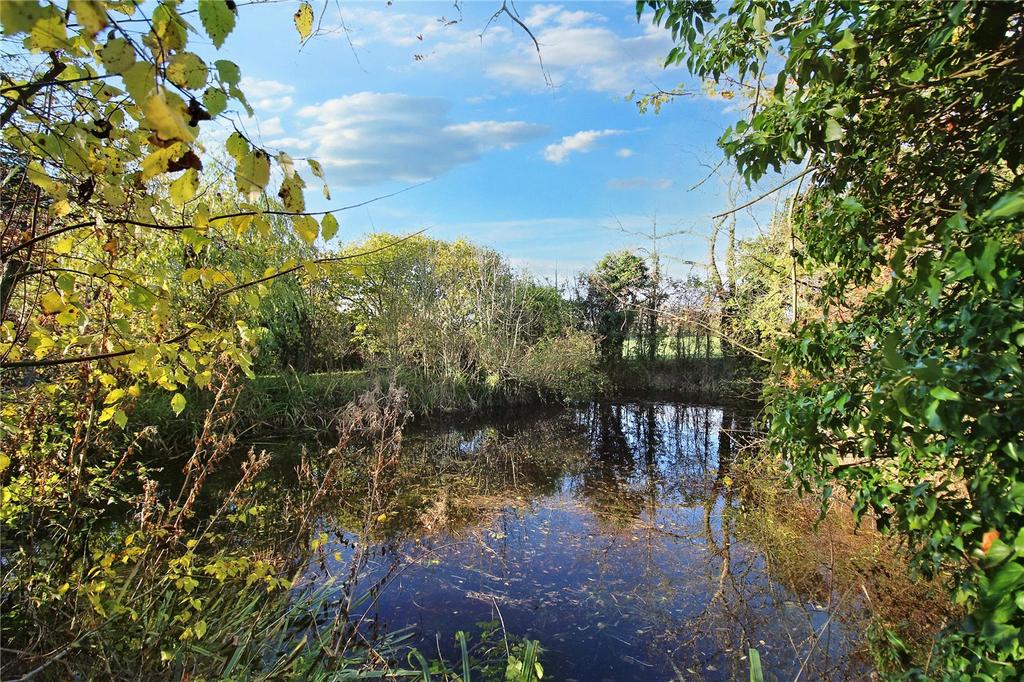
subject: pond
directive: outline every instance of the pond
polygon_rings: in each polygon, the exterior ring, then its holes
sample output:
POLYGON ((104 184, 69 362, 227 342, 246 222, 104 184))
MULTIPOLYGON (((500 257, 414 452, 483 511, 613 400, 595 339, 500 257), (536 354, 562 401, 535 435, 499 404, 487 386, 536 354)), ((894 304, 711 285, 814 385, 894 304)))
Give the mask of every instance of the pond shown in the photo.
POLYGON ((326 542, 305 569, 310 586, 347 574, 355 555, 361 556, 355 593, 365 589, 371 597, 353 606, 353 617, 376 632, 411 628, 412 642, 428 656, 457 660, 456 631, 495 628, 540 641, 545 679, 569 680, 748 679, 748 650, 757 649, 769 679, 863 679, 871 673, 864 651, 860 594, 832 587, 828 566, 812 563, 777 576, 771 558, 779 548, 764 547, 750 518, 759 511, 747 504, 729 469, 737 458, 757 455, 741 451, 750 433, 750 414, 738 408, 670 402, 610 401, 573 409, 512 415, 504 419, 414 429, 405 436, 397 462, 403 474, 382 495, 380 523, 365 546, 350 524, 324 520, 311 533, 326 542))

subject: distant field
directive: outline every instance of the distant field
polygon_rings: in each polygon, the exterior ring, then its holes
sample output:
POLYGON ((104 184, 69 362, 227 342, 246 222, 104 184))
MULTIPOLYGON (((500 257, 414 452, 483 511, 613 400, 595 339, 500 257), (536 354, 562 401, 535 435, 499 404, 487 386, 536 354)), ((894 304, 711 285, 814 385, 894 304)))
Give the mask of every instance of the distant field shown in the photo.
MULTIPOLYGON (((698 337, 690 335, 681 337, 677 348, 676 337, 667 337, 660 339, 658 351, 658 359, 674 359, 678 357, 703 357, 705 353, 706 339, 702 336, 698 337)), ((645 356, 646 350, 646 340, 630 337, 625 340, 623 351, 623 358, 634 358, 645 356), (643 343, 643 347, 639 348, 638 343, 643 343)), ((721 357, 721 341, 717 338, 711 338, 710 357, 721 357)))

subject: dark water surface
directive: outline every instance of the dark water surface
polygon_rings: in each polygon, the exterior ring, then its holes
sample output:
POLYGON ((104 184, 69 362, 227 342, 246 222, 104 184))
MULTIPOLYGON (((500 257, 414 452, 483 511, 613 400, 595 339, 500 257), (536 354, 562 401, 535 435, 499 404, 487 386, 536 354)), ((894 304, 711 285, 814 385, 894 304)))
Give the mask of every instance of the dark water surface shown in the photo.
MULTIPOLYGON (((428 655, 456 658, 455 631, 473 632, 476 623, 499 620, 509 632, 541 641, 545 680, 591 680, 748 679, 748 648, 757 648, 769 679, 863 679, 869 675, 858 628, 841 615, 822 566, 806 565, 807 574, 822 574, 816 597, 802 596, 773 576, 766 554, 742 521, 757 510, 745 509, 729 471, 749 430, 749 415, 735 409, 664 402, 612 402, 571 410, 421 431, 405 437, 400 464, 406 472, 361 581, 383 585, 374 603, 360 607, 365 621, 385 630, 413 626, 415 644, 428 655)), ((357 537, 335 530, 310 576, 313 581, 344 572, 357 537)), ((842 608, 857 607, 848 598, 842 608)))

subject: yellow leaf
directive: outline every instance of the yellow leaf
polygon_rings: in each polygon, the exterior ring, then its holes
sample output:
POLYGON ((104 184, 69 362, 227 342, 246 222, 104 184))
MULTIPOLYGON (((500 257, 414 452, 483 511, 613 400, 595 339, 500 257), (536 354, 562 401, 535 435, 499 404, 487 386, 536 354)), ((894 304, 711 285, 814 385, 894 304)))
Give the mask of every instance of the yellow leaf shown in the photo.
POLYGON ((293 226, 298 235, 308 244, 311 245, 315 242, 319 231, 319 227, 315 219, 309 216, 299 216, 293 219, 293 226))
POLYGON ((53 218, 59 218, 70 214, 73 210, 73 208, 68 200, 60 200, 51 205, 49 211, 49 215, 53 218))
POLYGON ((101 4, 95 0, 69 0, 69 7, 76 15, 79 21, 86 30, 86 34, 90 37, 93 37, 107 25, 108 19, 105 11, 101 4))
POLYGON ((208 77, 208 68, 201 58, 191 52, 182 52, 174 55, 167 68, 167 77, 175 84, 185 89, 195 90, 204 86, 208 77))
POLYGON ((295 12, 293 17, 295 25, 300 36, 300 41, 304 41, 311 35, 314 19, 313 7, 307 2, 302 2, 299 8, 295 12))
POLYGON ((142 161, 142 176, 143 180, 148 180, 160 174, 167 172, 169 163, 173 160, 179 159, 188 150, 187 146, 179 142, 151 153, 142 161))
POLYGON ((190 142, 195 139, 195 131, 187 125, 186 108, 179 97, 161 88, 156 91, 144 102, 143 107, 148 124, 162 140, 178 140, 190 142))
POLYGON ((265 188, 269 181, 270 173, 270 163, 269 156, 261 149, 255 149, 237 158, 235 174, 236 183, 239 190, 252 196, 257 194, 265 188))
POLYGON ((253 221, 254 215, 243 215, 241 216, 237 216, 231 220, 234 229, 237 236, 242 236, 247 232, 253 221))
POLYGON ((365 267, 361 265, 354 265, 349 268, 350 274, 357 278, 361 278, 365 276, 365 267))
POLYGON ((325 241, 334 237, 337 233, 339 226, 337 219, 330 212, 321 220, 322 236, 325 241))
POLYGON ((69 237, 56 241, 53 247, 54 253, 61 255, 67 254, 72 251, 73 243, 73 239, 69 237))
POLYGON ((197 229, 206 229, 209 225, 209 207, 204 203, 200 203, 196 210, 194 218, 194 224, 197 229))
POLYGON ((296 174, 285 178, 282 182, 278 195, 281 198, 286 210, 293 213, 302 213, 305 209, 305 204, 303 190, 305 183, 300 175, 296 174))
POLYGON ((44 294, 41 298, 41 306, 46 314, 52 314, 60 312, 65 308, 65 304, 59 294, 55 292, 51 292, 44 294))
POLYGON ((198 174, 195 169, 189 168, 180 177, 172 182, 169 187, 169 197, 172 204, 180 208, 193 198, 198 188, 198 174))
POLYGON ((69 44, 67 39, 66 26, 60 13, 51 7, 46 16, 36 22, 32 29, 28 43, 34 50, 47 51, 69 48, 69 44))
POLYGON ((10 465, 11 461, 10 457, 4 454, 0 454, 0 472, 5 471, 10 465))
POLYGON ((181 414, 185 407, 187 402, 184 396, 180 393, 176 393, 173 397, 171 401, 171 406, 176 416, 181 414))

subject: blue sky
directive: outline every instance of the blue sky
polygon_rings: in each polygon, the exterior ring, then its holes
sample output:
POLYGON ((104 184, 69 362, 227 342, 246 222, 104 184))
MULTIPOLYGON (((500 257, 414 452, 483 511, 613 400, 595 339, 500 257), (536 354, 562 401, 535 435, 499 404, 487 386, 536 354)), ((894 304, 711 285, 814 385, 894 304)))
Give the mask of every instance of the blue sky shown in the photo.
POLYGON ((389 6, 386 2, 328 2, 317 33, 301 49, 291 16, 298 3, 286 2, 240 6, 238 25, 219 54, 242 65, 244 89, 258 114, 242 121, 249 133, 269 149, 317 159, 326 167, 333 200, 325 202, 313 187, 306 193, 314 209, 359 202, 425 181, 423 185, 395 197, 341 214, 340 240, 352 241, 371 231, 406 232, 426 227, 435 238, 465 237, 503 252, 516 264, 539 276, 566 275, 590 267, 604 252, 644 241, 617 228, 645 232, 656 219, 659 231, 687 231, 661 246, 680 259, 701 260, 710 216, 726 205, 721 181, 711 180, 696 191, 688 191, 720 157, 714 141, 740 115, 727 100, 699 94, 665 106, 659 115, 639 114, 628 93, 674 87, 688 79, 682 70, 663 70, 661 61, 672 45, 667 31, 636 21, 632 2, 517 3, 519 14, 539 39, 547 71, 542 71, 531 39, 503 16, 480 35, 499 3, 494 0, 453 4, 399 0, 389 6))

